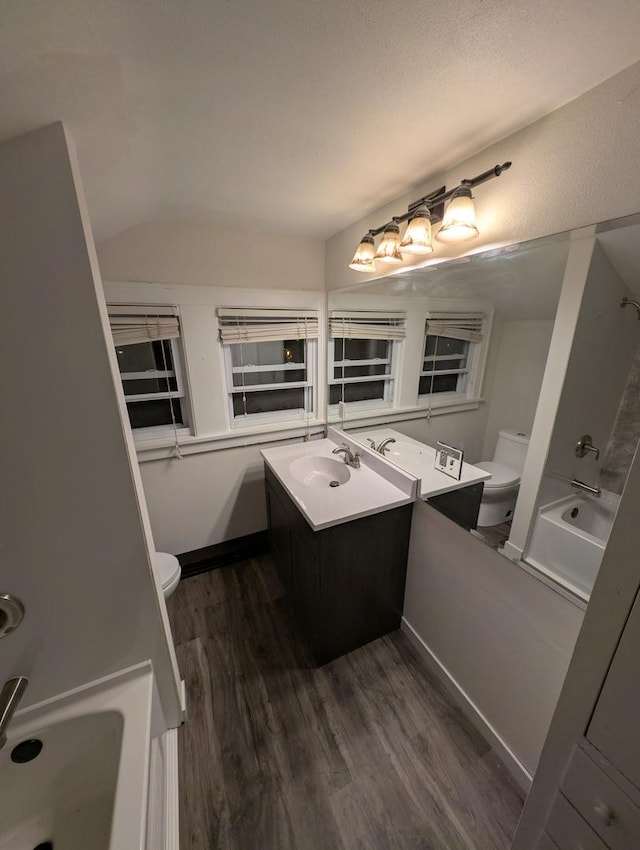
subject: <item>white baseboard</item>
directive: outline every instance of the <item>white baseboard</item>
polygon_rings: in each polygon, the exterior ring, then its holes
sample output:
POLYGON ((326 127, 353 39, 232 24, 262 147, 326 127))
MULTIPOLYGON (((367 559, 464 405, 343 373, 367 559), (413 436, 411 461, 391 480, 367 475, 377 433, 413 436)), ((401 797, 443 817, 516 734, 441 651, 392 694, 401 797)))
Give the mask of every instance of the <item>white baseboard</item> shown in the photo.
POLYGON ((507 540, 504 544, 501 553, 511 560, 515 562, 519 562, 523 557, 523 550, 519 547, 507 540))
POLYGON ((178 729, 174 728, 167 730, 163 737, 165 744, 165 850, 179 850, 179 789, 178 766, 178 729))
POLYGON ((451 674, 435 655, 410 623, 403 616, 400 626, 429 668, 444 685, 454 698, 469 719, 485 738, 497 754, 523 790, 527 793, 531 787, 532 776, 508 745, 490 723, 451 674))

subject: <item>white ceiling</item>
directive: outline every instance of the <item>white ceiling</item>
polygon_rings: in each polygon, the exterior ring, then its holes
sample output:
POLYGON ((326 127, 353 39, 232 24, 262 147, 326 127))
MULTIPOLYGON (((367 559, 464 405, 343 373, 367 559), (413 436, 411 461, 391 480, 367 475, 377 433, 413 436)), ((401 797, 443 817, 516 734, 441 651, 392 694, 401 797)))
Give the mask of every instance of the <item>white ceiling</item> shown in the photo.
POLYGON ((62 118, 76 139, 95 234, 99 241, 140 222, 163 218, 246 221, 265 229, 326 237, 404 190, 419 178, 451 165, 549 112, 640 59, 640 3, 636 0, 536 0, 348 0, 0 0, 0 139, 62 118))

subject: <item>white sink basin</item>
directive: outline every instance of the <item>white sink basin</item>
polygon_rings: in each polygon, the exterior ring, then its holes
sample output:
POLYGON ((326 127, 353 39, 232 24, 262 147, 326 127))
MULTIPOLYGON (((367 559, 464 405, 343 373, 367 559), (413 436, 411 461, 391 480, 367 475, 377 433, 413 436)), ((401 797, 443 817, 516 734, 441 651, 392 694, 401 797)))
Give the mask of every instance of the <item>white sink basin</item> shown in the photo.
MULTIPOLYGON (((348 438, 330 428, 328 437, 301 443, 295 443, 261 450, 266 466, 283 487, 314 531, 320 530, 407 504, 414 500, 416 480, 384 460, 378 455, 367 451, 361 452, 361 463, 359 469, 352 469, 345 464, 343 458, 333 453, 348 438)), ((351 443, 351 449, 355 452, 359 445, 351 443)))
POLYGON ((433 451, 401 440, 389 444, 383 454, 384 457, 400 465, 404 462, 417 464, 429 462, 433 465, 433 451))
POLYGON ((345 462, 324 456, 304 456, 292 461, 289 468, 290 473, 294 479, 306 486, 321 489, 339 486, 349 481, 351 474, 345 462))

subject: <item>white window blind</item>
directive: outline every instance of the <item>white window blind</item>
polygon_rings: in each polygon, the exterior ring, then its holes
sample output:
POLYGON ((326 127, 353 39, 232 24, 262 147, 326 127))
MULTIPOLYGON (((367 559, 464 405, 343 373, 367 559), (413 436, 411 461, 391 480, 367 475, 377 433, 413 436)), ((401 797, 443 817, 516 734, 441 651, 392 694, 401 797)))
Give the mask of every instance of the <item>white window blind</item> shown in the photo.
POLYGON ((483 337, 483 326, 485 317, 483 313, 456 313, 432 312, 427 315, 426 329, 429 335, 439 336, 472 342, 481 342, 483 337))
POLYGON ((318 311, 298 311, 259 309, 230 308, 217 310, 220 341, 226 344, 255 343, 292 339, 317 339, 319 331, 318 311))
POLYGON ((155 340, 165 340, 176 339, 180 337, 180 326, 176 307, 168 306, 156 306, 108 305, 109 318, 114 344, 120 346, 138 344, 155 340))
POLYGON ((360 339, 401 340, 406 337, 406 331, 405 324, 406 316, 405 312, 384 313, 373 311, 332 311, 329 320, 329 331, 332 338, 337 339, 360 339))

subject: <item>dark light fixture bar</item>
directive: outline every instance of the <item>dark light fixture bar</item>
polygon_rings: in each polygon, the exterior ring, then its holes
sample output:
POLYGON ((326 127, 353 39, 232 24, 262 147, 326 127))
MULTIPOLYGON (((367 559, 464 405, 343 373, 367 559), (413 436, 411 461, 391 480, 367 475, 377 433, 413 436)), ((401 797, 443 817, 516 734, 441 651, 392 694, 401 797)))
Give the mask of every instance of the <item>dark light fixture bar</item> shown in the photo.
POLYGON ((463 179, 458 186, 447 191, 444 186, 410 203, 405 213, 393 217, 383 225, 369 229, 363 238, 349 267, 359 271, 376 271, 375 260, 398 263, 402 261, 401 249, 411 254, 427 254, 432 252, 430 224, 442 222, 442 226, 436 235, 438 241, 445 242, 466 241, 479 235, 475 222, 475 215, 471 190, 477 186, 499 176, 513 165, 508 160, 470 179, 463 179), (402 243, 399 234, 399 225, 406 221, 410 221, 402 243), (383 238, 377 251, 375 250, 374 237, 384 233, 383 238), (416 238, 411 234, 414 219, 417 226, 416 231, 421 235, 416 238), (395 241, 395 250, 388 240, 395 241), (445 204, 448 200, 449 205, 445 214, 445 204))

